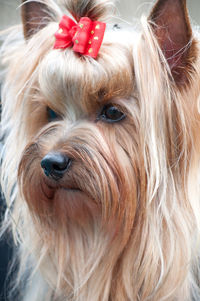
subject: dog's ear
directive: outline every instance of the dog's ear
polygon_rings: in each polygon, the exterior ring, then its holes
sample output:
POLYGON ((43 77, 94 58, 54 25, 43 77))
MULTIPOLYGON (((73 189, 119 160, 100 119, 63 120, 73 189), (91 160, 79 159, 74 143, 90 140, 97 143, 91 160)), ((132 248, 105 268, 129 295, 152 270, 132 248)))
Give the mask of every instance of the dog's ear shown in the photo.
POLYGON ((22 0, 21 3, 22 3, 21 10, 21 14, 23 26, 24 35, 25 39, 28 39, 34 34, 43 28, 48 24, 49 20, 48 7, 44 4, 46 3, 39 2, 36 0, 22 0))
POLYGON ((191 64, 194 60, 196 56, 195 46, 195 42, 192 38, 192 31, 190 23, 187 9, 186 4, 186 0, 157 0, 157 1, 150 15, 149 20, 152 25, 155 34, 157 38, 159 44, 167 60, 174 78, 177 83, 184 83, 187 77, 187 72, 190 68, 191 64))

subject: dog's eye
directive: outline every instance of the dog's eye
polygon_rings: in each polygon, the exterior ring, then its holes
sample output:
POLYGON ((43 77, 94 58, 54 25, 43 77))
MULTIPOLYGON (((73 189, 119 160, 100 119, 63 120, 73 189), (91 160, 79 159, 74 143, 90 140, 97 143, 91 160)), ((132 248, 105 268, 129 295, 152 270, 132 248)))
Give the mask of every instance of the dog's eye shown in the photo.
POLYGON ((56 121, 61 119, 61 116, 54 111, 48 107, 47 108, 47 112, 48 120, 49 122, 56 121))
POLYGON ((126 116, 122 111, 121 113, 120 109, 112 104, 111 104, 104 106, 104 107, 102 111, 98 117, 98 120, 100 120, 112 123, 112 122, 116 122, 120 121, 126 117, 126 116))

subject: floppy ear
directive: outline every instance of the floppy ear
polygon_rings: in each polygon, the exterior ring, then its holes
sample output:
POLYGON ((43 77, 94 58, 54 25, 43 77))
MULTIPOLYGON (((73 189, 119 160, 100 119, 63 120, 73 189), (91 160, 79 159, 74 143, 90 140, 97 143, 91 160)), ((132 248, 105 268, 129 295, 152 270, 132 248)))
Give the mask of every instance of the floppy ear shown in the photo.
POLYGON ((22 3, 21 10, 21 14, 23 26, 24 35, 25 39, 28 39, 34 34, 43 28, 48 24, 49 18, 48 10, 47 6, 43 3, 41 2, 37 2, 37 0, 22 0, 21 3, 22 3))
POLYGON ((195 42, 192 38, 192 31, 186 6, 186 0, 157 0, 157 1, 150 15, 149 20, 151 23, 159 44, 167 60, 174 78, 177 83, 184 83, 187 79, 188 72, 191 68, 191 63, 195 60, 196 54, 196 47, 195 42))

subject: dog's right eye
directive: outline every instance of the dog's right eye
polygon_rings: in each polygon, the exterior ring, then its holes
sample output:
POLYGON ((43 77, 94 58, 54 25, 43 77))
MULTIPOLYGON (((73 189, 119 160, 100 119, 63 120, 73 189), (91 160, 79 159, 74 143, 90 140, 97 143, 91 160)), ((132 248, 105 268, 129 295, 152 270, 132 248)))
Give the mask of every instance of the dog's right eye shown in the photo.
POLYGON ((47 113, 48 121, 51 122, 56 121, 61 119, 61 116, 51 109, 52 108, 47 107, 47 113))
POLYGON ((112 104, 107 104, 109 105, 105 105, 103 109, 99 115, 97 120, 101 120, 110 123, 118 122, 124 119, 126 116, 120 109, 119 107, 112 104))

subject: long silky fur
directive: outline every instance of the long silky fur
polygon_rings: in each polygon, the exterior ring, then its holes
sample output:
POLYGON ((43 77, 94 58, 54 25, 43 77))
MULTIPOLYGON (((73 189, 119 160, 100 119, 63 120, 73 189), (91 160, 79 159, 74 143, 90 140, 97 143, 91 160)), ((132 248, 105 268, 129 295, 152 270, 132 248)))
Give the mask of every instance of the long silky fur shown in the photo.
MULTIPOLYGON (((23 297, 23 301, 129 301, 193 301, 200 300, 199 282, 200 228, 200 183, 199 174, 200 144, 199 134, 200 126, 199 109, 200 79, 199 38, 197 29, 195 35, 198 56, 188 73, 188 84, 180 89, 175 84, 164 56, 153 33, 151 25, 144 16, 141 20, 141 32, 107 30, 98 60, 77 57, 70 48, 63 52, 52 49, 61 11, 54 1, 50 1, 49 9, 52 19, 48 25, 27 41, 23 41, 22 30, 19 26, 9 36, 2 47, 2 61, 7 69, 2 95, 2 110, 1 133, 5 139, 2 153, 1 182, 3 192, 7 202, 7 210, 1 232, 11 229, 18 251, 19 269, 14 287, 18 286, 20 279, 28 278, 23 297), (63 191, 51 193, 45 182, 40 165, 42 157, 52 149, 59 149, 73 157, 75 162, 71 179, 87 194, 66 197, 63 191), (126 110, 128 120, 118 125, 106 125, 88 120, 86 116, 93 116, 100 99, 121 99, 116 102, 126 110), (60 113, 65 112, 63 120, 48 124, 46 114, 46 105, 60 113)), ((62 5, 78 20, 82 14, 98 19, 107 18, 109 1, 65 1, 62 5)))

